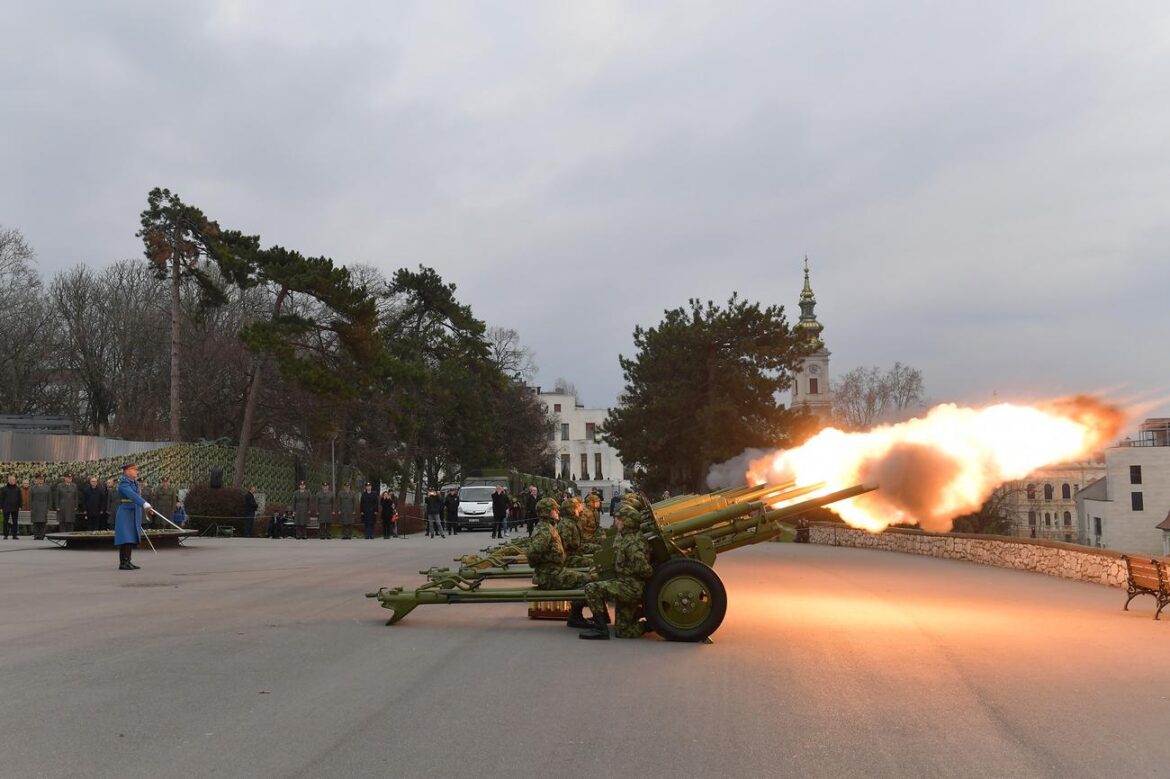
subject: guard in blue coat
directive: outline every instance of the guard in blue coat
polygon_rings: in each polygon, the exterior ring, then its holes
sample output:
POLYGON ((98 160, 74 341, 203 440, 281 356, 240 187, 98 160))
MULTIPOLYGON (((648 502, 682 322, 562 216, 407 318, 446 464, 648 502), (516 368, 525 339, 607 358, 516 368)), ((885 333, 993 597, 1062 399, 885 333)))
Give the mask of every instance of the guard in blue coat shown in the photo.
POLYGON ((118 486, 118 504, 115 520, 115 532, 114 543, 119 551, 119 570, 136 570, 140 567, 131 562, 132 550, 139 542, 143 533, 142 522, 144 512, 151 510, 151 504, 143 499, 139 492, 138 480, 138 469, 136 463, 130 462, 122 466, 123 475, 118 486))

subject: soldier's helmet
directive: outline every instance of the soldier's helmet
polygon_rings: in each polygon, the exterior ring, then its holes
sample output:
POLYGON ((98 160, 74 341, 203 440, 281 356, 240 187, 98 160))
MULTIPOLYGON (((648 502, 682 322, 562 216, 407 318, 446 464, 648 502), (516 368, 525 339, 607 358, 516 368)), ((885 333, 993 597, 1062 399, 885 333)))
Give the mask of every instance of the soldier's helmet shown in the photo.
POLYGON ((638 493, 630 493, 625 502, 628 505, 639 511, 642 511, 646 509, 646 503, 638 493))
POLYGON ((624 529, 635 530, 639 528, 643 520, 642 512, 637 509, 627 502, 618 509, 617 517, 622 520, 624 529))
POLYGON ((553 513, 560 509, 554 498, 544 498, 537 503, 536 508, 538 517, 545 519, 551 518, 553 513))
POLYGON ((571 516, 575 515, 575 507, 582 505, 580 499, 576 497, 571 497, 565 499, 560 506, 560 511, 562 516, 571 516))
POLYGON ((592 508, 596 508, 600 506, 602 501, 600 496, 595 493, 590 493, 585 500, 586 504, 592 508))

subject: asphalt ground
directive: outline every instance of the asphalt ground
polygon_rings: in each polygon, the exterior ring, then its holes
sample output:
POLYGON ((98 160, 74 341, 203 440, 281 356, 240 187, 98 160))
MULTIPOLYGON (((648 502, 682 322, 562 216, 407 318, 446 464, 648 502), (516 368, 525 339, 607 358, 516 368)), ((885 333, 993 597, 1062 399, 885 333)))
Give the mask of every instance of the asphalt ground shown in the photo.
POLYGON ((527 620, 522 604, 422 606, 395 627, 384 627, 385 611, 363 594, 382 585, 421 583, 418 570, 488 544, 486 533, 448 539, 322 541, 201 539, 182 549, 135 553, 141 572, 118 572, 115 551, 69 551, 26 540, 0 543, 0 775, 7 777, 382 777, 515 776, 1086 777, 1170 775, 1170 622, 1152 621, 1152 600, 1144 597, 1124 613, 1122 591, 1024 573, 886 552, 769 543, 729 553, 716 567, 731 596, 727 617, 711 646, 645 639, 584 642, 562 624, 527 620))

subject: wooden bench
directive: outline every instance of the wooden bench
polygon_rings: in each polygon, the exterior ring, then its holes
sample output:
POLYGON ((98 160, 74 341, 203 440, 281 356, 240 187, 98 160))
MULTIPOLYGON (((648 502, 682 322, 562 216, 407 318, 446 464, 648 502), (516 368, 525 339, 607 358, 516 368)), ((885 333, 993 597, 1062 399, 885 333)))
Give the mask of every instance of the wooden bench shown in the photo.
POLYGON ((1128 610, 1129 602, 1139 595, 1149 595, 1155 598, 1158 605, 1153 618, 1159 620, 1161 611, 1170 603, 1170 569, 1163 563, 1156 560, 1135 559, 1127 555, 1123 555, 1121 560, 1125 561, 1127 573, 1127 589, 1128 597, 1122 610, 1128 610))

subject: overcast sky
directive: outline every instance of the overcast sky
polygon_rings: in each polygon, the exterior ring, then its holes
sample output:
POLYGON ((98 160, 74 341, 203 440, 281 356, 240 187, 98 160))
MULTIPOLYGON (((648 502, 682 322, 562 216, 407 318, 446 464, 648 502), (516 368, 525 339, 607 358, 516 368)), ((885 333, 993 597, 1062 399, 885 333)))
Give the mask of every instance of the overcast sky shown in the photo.
POLYGON ((1 4, 0 225, 22 229, 47 275, 78 262, 99 265, 142 253, 134 232, 149 188, 167 186, 221 222, 292 248, 385 269, 426 264, 436 268, 488 323, 513 327, 536 352, 542 384, 563 376, 575 382, 588 405, 609 405, 622 388, 617 353, 629 353, 634 324, 651 325, 692 296, 725 300, 732 291, 797 312, 802 256, 808 254, 834 372, 900 360, 923 369, 930 399, 980 402, 1104 389, 1144 398, 1170 396, 1170 7, 1164 2, 626 2, 50 2, 1 4))

